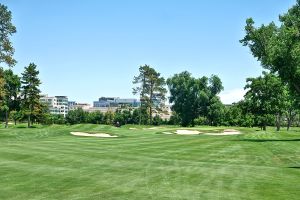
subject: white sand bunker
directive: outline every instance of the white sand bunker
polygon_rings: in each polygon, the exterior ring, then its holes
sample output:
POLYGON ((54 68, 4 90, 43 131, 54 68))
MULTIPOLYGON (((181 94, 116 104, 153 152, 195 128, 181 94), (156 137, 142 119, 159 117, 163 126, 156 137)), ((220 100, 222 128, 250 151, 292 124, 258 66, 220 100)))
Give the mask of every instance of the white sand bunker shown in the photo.
POLYGON ((92 137, 103 137, 107 138, 111 137, 109 138, 114 137, 114 138, 117 137, 119 136, 114 136, 104 133, 95 133, 95 134, 80 132, 71 132, 72 135, 77 136, 92 137))
POLYGON ((175 133, 179 135, 197 135, 201 133, 201 132, 194 130, 177 130, 175 133))
POLYGON ((219 136, 228 135, 238 135, 242 133, 238 131, 233 129, 227 129, 222 132, 224 133, 206 133, 206 135, 214 135, 218 136, 221 135, 219 136))
POLYGON ((171 132, 161 132, 164 134, 170 135, 174 133, 171 132))
POLYGON ((137 128, 128 128, 131 130, 137 130, 137 128))

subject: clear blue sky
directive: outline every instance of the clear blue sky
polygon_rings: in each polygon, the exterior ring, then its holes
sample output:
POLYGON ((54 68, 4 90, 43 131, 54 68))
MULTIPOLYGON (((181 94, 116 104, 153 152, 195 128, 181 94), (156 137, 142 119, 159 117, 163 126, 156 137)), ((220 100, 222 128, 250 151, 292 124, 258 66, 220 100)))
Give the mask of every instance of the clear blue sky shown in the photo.
POLYGON ((217 75, 222 79, 225 90, 221 96, 224 102, 228 103, 238 98, 245 83, 246 78, 260 75, 262 69, 259 64, 251 55, 246 47, 242 47, 239 41, 244 35, 244 27, 246 18, 251 17, 259 24, 278 20, 278 15, 284 12, 296 2, 295 0, 283 0, 279 1, 271 0, 183 0, 179 1, 173 0, 68 0, 0 0, 13 12, 13 21, 18 31, 13 37, 13 44, 16 50, 15 57, 18 63, 14 69, 18 74, 31 62, 37 63, 40 73, 40 77, 43 83, 41 87, 43 93, 51 95, 68 95, 70 100, 90 103, 101 96, 132 97, 132 79, 138 72, 138 66, 145 64, 150 64, 166 78, 186 70, 191 72, 195 77, 217 75))

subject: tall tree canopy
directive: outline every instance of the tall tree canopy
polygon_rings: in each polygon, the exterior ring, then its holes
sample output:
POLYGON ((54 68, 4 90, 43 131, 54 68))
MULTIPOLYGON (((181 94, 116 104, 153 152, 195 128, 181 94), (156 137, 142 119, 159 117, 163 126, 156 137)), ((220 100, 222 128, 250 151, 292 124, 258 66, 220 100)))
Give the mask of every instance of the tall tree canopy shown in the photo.
POLYGON ((14 50, 14 49, 10 40, 10 36, 12 36, 12 34, 16 33, 16 28, 12 23, 12 17, 11 13, 5 5, 1 4, 0 5, 0 64, 4 63, 11 67, 15 65, 17 61, 13 58, 14 50))
POLYGON ((213 75, 209 78, 204 76, 197 79, 191 76, 189 72, 185 71, 175 75, 167 80, 171 96, 169 100, 172 104, 172 110, 176 112, 179 117, 181 121, 181 125, 184 126, 194 125, 194 121, 197 117, 202 116, 208 119, 211 125, 218 125, 220 121, 221 110, 223 109, 223 106, 216 94, 219 94, 223 88, 221 80, 217 76, 213 75))
POLYGON ((3 65, 1 64, 5 64, 10 67, 14 66, 16 62, 13 57, 14 51, 14 49, 10 40, 10 36, 12 36, 12 34, 16 32, 16 28, 12 23, 12 17, 11 13, 8 9, 7 7, 0 3, 0 105, 1 109, 5 108, 6 107, 4 103, 5 101, 5 89, 4 87, 5 83, 3 65))
POLYGON ((245 96, 245 99, 248 109, 250 109, 251 113, 257 116, 257 120, 258 120, 257 124, 259 124, 261 128, 265 130, 267 125, 271 122, 269 121, 275 118, 278 131, 280 128, 280 119, 283 114, 286 107, 287 98, 288 90, 279 78, 275 75, 267 72, 263 72, 263 76, 260 76, 256 78, 247 78, 247 84, 244 88, 248 90, 245 96))
POLYGON ((296 4, 284 14, 279 17, 280 24, 278 27, 273 21, 269 24, 258 27, 254 27, 254 20, 251 18, 247 19, 245 28, 246 34, 244 38, 240 42, 245 46, 249 47, 254 57, 258 59, 264 68, 268 69, 272 72, 277 72, 282 80, 287 83, 292 90, 300 96, 300 0, 297 0, 296 4))
POLYGON ((38 78, 39 72, 36 68, 38 67, 33 63, 30 63, 28 67, 25 67, 25 71, 22 73, 22 77, 21 81, 22 85, 22 109, 26 116, 27 116, 28 122, 28 126, 29 128, 32 124, 32 119, 33 115, 35 112, 39 112, 41 106, 40 103, 40 92, 39 87, 41 83, 40 79, 38 78))
MULTIPOLYGON (((149 110, 149 114, 150 124, 152 124, 152 115, 153 107, 158 106, 165 100, 165 95, 167 91, 165 87, 166 83, 164 78, 153 68, 152 68, 148 65, 143 65, 145 66, 140 66, 139 71, 139 75, 134 77, 133 84, 138 84, 138 86, 134 88, 133 89, 133 94, 139 94, 140 96, 141 103, 141 107, 147 109, 145 110, 149 110)), ((142 113, 142 108, 141 110, 142 113)))

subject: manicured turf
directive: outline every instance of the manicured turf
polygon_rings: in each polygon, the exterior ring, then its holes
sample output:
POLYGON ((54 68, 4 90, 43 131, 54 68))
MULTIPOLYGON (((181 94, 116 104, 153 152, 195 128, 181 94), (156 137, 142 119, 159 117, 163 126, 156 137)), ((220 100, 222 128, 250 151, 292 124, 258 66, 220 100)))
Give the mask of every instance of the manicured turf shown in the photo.
MULTIPOLYGON (((129 126, 120 128, 100 125, 76 125, 74 126, 59 126, 41 127, 29 129, 25 128, 0 128, 0 199, 106 199, 189 199, 226 199, 230 200, 239 199, 250 199, 291 200, 300 198, 300 130, 295 130, 288 133, 265 132, 255 131, 255 129, 241 129, 247 134, 231 136, 209 136, 205 135, 193 136, 186 136, 158 134, 159 132, 177 130, 173 128, 145 129, 139 126, 137 130, 130 130, 129 126), (118 138, 110 138, 78 137, 70 135, 70 131, 81 131, 109 133, 121 136, 118 138)), ((200 127, 195 129, 209 132, 215 128, 205 127, 200 127)))

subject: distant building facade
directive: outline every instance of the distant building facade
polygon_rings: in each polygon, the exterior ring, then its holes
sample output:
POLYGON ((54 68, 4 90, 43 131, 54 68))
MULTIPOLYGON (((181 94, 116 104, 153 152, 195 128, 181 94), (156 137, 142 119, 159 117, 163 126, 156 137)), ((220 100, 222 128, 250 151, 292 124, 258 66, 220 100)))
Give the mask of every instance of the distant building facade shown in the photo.
POLYGON ((55 96, 51 97, 47 95, 41 95, 40 102, 44 103, 49 106, 48 107, 51 114, 63 115, 65 117, 68 113, 69 109, 68 102, 68 97, 66 96, 55 96))
POLYGON ((94 101, 93 103, 93 107, 96 108, 103 108, 107 107, 112 108, 120 108, 129 107, 136 108, 140 106, 140 101, 136 99, 132 98, 128 98, 110 97, 100 97, 98 101, 94 101))

